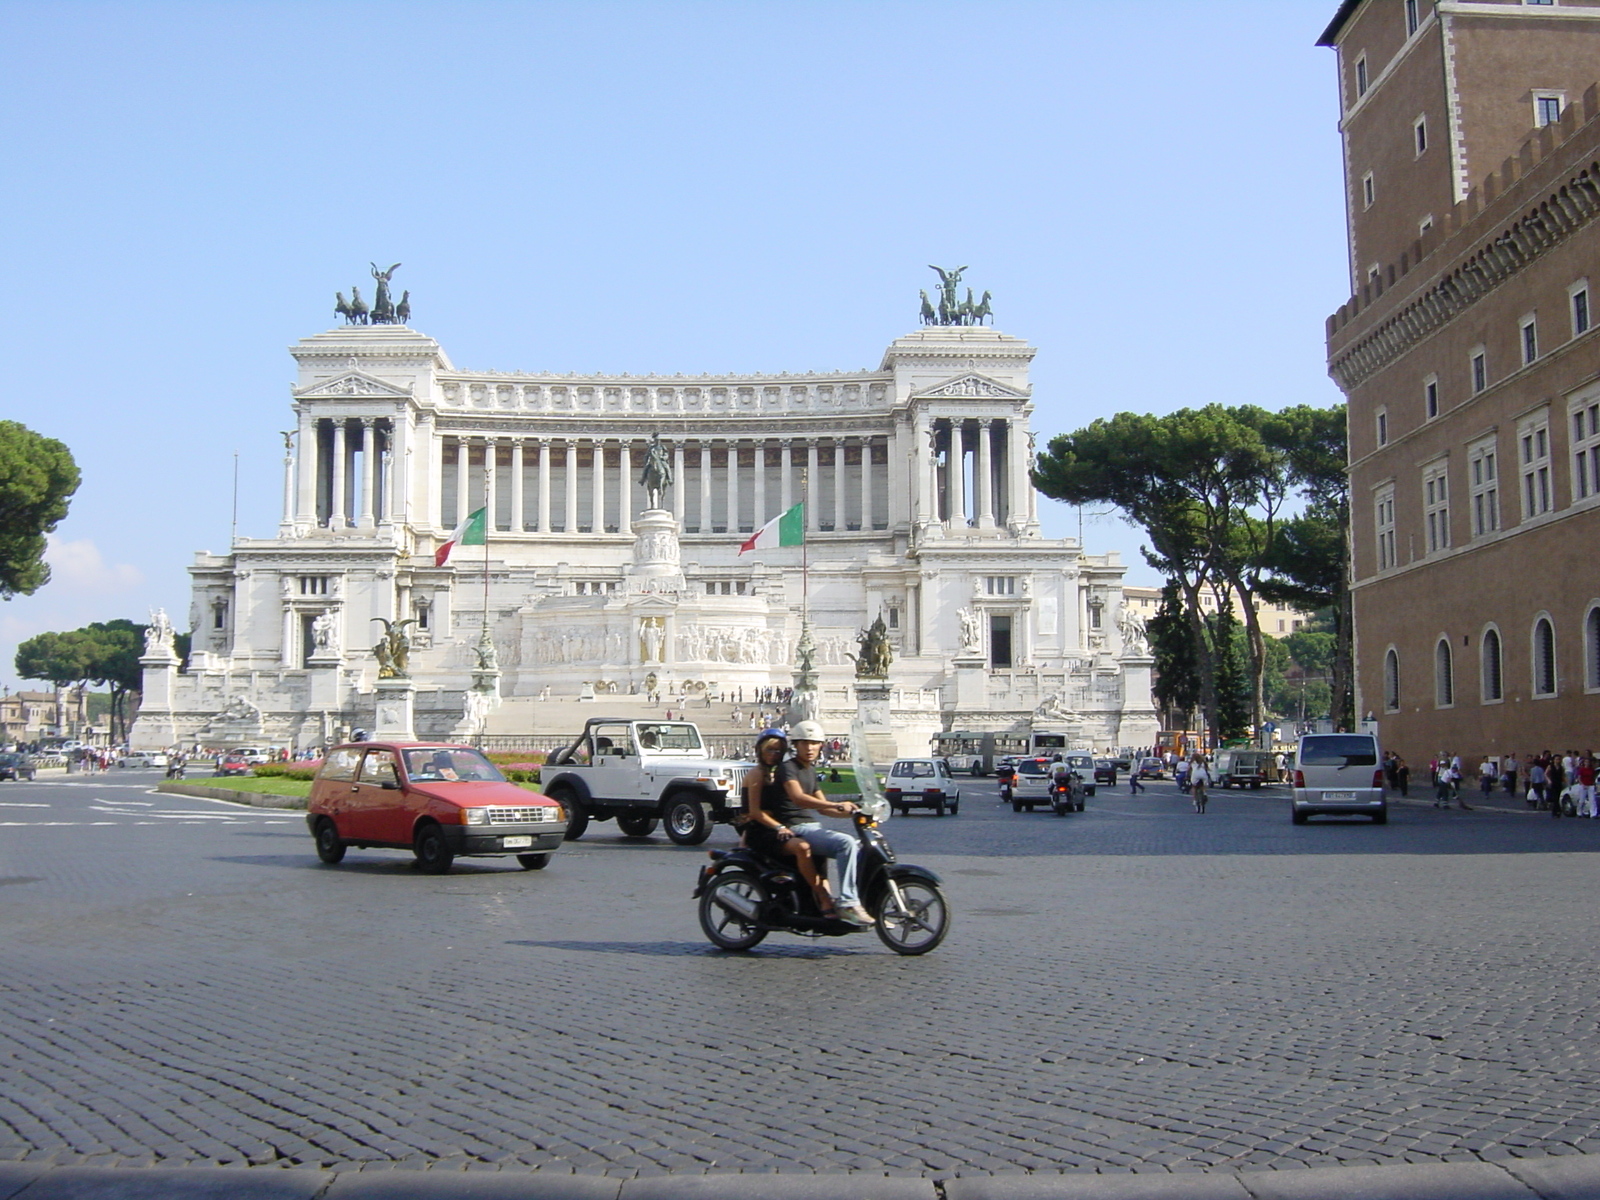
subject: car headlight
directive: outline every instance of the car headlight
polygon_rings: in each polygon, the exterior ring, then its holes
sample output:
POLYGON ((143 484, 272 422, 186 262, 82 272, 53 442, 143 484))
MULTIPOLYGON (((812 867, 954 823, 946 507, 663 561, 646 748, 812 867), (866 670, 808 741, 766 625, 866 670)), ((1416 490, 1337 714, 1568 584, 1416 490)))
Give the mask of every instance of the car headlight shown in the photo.
POLYGON ((489 825, 489 808, 470 808, 462 810, 462 825, 489 825))

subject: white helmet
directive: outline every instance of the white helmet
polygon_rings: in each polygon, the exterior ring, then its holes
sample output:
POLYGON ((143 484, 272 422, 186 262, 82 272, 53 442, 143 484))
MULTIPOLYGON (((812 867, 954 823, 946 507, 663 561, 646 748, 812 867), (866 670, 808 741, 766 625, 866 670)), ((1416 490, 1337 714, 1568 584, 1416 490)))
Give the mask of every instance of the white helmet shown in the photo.
POLYGON ((794 741, 807 741, 820 743, 825 741, 824 731, 819 722, 812 720, 803 720, 792 727, 789 732, 789 740, 794 741))

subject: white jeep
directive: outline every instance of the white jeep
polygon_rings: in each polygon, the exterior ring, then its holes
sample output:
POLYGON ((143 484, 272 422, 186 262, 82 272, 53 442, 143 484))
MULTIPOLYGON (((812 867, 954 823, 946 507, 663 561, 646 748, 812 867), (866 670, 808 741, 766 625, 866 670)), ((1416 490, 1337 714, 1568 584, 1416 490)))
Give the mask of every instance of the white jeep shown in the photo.
POLYGON ((712 759, 694 723, 593 717, 573 744, 551 756, 541 771, 541 792, 568 810, 567 841, 581 837, 591 820, 615 819, 625 836, 648 837, 662 821, 669 839, 681 845, 697 845, 708 839, 714 823, 729 821, 744 808, 739 784, 750 762, 712 759))

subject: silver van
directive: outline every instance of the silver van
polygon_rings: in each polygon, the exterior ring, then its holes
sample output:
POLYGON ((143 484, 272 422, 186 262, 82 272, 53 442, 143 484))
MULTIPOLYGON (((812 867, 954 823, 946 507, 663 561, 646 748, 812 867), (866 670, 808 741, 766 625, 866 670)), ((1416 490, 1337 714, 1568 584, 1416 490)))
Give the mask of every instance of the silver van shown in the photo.
POLYGON ((1377 738, 1369 733, 1303 734, 1297 745, 1293 773, 1292 819, 1294 824, 1304 824, 1311 815, 1368 815, 1376 825, 1387 823, 1386 793, 1377 738))

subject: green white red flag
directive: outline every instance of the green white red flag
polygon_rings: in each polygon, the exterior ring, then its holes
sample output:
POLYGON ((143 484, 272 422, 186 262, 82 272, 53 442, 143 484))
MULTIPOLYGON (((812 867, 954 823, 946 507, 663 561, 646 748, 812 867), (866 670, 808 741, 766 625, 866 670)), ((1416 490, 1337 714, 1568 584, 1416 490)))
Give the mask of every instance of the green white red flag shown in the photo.
POLYGON ((804 544, 804 502, 802 501, 771 520, 740 546, 739 555, 752 550, 800 545, 804 544))
POLYGON ((435 557, 437 567, 441 567, 445 565, 453 549, 458 545, 484 545, 486 541, 486 505, 469 514, 437 549, 435 557))

